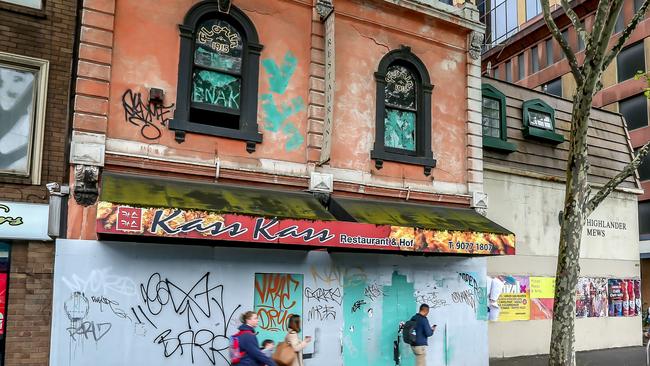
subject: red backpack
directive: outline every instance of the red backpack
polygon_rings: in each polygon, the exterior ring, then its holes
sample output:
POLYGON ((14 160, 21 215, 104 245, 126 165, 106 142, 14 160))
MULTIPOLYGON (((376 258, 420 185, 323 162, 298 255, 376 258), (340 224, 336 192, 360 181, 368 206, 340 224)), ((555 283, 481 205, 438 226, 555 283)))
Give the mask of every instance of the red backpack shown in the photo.
POLYGON ((253 333, 247 330, 243 330, 238 332, 230 337, 229 353, 231 362, 231 365, 235 365, 240 363, 242 358, 244 357, 246 353, 240 350, 240 342, 239 338, 242 334, 249 333, 253 333))

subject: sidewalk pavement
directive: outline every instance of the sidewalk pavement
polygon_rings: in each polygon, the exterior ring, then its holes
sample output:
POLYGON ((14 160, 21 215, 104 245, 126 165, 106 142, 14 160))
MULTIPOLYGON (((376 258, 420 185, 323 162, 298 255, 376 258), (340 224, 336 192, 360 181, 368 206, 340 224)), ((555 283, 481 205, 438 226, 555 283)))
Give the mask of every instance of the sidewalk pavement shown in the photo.
MULTIPOLYGON (((576 362, 577 366, 646 366, 646 352, 644 346, 636 346, 634 347, 627 347, 588 351, 577 352, 576 357, 576 362)), ((490 366, 548 366, 548 355, 537 355, 535 356, 528 356, 508 358, 490 359, 490 366)))

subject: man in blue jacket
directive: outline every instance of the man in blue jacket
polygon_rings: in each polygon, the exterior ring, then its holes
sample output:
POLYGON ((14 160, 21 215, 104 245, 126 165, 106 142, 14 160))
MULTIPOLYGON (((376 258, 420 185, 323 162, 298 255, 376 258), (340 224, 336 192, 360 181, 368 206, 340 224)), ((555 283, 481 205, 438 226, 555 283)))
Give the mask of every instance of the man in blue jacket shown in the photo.
POLYGON ((428 345, 428 337, 432 336, 436 327, 436 325, 431 326, 427 318, 429 311, 429 306, 426 304, 422 304, 419 309, 419 313, 416 314, 410 319, 416 322, 415 330, 416 334, 416 338, 415 342, 411 347, 416 359, 416 366, 426 366, 426 348, 428 345))

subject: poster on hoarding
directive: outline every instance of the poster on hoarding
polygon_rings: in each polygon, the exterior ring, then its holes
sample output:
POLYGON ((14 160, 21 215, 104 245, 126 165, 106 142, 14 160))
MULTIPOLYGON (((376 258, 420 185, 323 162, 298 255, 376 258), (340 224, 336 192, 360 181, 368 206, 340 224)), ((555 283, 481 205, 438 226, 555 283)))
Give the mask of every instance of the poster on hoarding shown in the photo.
POLYGON ((608 279, 608 299, 609 307, 608 315, 611 317, 616 317, 623 316, 623 297, 624 287, 623 280, 619 279, 608 279))
POLYGON ((605 278, 580 277, 576 286, 576 317, 606 317, 608 312, 608 299, 607 290, 608 280, 605 278))
POLYGON ((555 284, 555 277, 529 277, 530 287, 530 320, 537 320, 552 319, 553 315, 555 284))
POLYGON ((503 282, 503 288, 501 294, 498 299, 497 303, 500 309, 498 321, 530 320, 530 303, 529 278, 522 276, 497 276, 498 279, 503 282))

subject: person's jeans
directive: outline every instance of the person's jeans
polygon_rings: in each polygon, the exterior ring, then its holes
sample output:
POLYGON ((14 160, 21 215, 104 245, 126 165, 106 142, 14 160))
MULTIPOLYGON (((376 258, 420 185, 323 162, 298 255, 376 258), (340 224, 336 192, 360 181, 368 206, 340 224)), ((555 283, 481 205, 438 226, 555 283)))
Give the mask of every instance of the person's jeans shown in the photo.
POLYGON ((416 366, 426 366, 426 346, 411 346, 412 350, 415 355, 416 361, 416 366))

